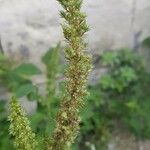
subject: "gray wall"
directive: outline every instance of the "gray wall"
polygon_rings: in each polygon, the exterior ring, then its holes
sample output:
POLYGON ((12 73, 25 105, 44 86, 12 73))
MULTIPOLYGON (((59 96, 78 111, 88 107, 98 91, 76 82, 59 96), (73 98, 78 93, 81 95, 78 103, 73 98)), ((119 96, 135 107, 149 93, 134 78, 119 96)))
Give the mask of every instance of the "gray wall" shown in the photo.
MULTIPOLYGON (((50 47, 56 44, 59 40, 63 41, 63 37, 62 32, 60 26, 59 12, 60 6, 56 0, 0 0, 0 34, 2 46, 5 52, 10 55, 15 59, 28 60, 33 62, 37 64, 41 55, 50 47)), ((84 5, 83 9, 87 12, 88 18, 88 22, 91 28, 91 30, 88 35, 88 40, 90 45, 90 49, 92 53, 99 53, 106 49, 124 47, 128 46, 132 47, 136 47, 142 39, 150 34, 150 0, 84 0, 84 5)))

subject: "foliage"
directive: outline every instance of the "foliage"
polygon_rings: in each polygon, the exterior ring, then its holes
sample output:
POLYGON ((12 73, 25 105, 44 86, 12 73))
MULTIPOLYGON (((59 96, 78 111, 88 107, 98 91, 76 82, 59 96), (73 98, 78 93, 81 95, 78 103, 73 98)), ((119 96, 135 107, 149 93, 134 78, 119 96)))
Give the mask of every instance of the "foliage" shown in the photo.
POLYGON ((150 37, 148 37, 145 39, 144 40, 142 43, 143 46, 150 48, 150 37))
POLYGON ((139 53, 135 53, 131 50, 125 49, 117 51, 110 51, 106 52, 101 56, 102 58, 101 65, 106 68, 106 72, 102 75, 98 84, 94 86, 89 86, 89 90, 91 94, 89 98, 88 103, 84 109, 82 113, 83 121, 81 125, 82 127, 80 141, 82 144, 86 145, 86 142, 93 144, 98 148, 103 149, 103 144, 105 145, 108 141, 111 136, 112 131, 119 127, 115 125, 118 125, 134 134, 138 138, 150 138, 150 121, 149 117, 150 109, 150 100, 149 102, 150 92, 149 88, 150 82, 150 75, 145 68, 144 61, 139 53))
POLYGON ((0 52, 0 72, 0 81, 1 85, 2 85, 9 91, 14 93, 17 97, 30 96, 36 95, 37 90, 35 86, 33 84, 31 80, 31 77, 34 75, 40 74, 41 72, 35 65, 28 63, 24 63, 19 65, 15 65, 15 61, 14 63, 11 63, 9 60, 9 58, 5 57, 3 53, 2 55, 0 52))
MULTIPOLYGON (((46 81, 47 87, 47 92, 46 96, 48 100, 51 96, 52 98, 54 94, 55 96, 56 90, 56 84, 57 76, 59 71, 60 65, 61 67, 60 62, 60 42, 56 47, 49 49, 46 53, 42 58, 42 60, 46 67, 47 83, 46 81)), ((46 101, 51 103, 51 101, 49 100, 46 101)), ((49 105, 48 103, 47 105, 49 105)))
MULTIPOLYGON (((60 87, 56 86, 57 82, 57 78, 59 74, 63 67, 60 63, 60 45, 59 43, 56 47, 50 48, 42 58, 42 62, 45 64, 46 68, 46 75, 47 73, 46 80, 47 78, 46 83, 47 86, 46 91, 46 95, 40 95, 39 92, 38 87, 32 83, 31 77, 35 75, 39 75, 41 72, 35 65, 28 63, 17 65, 16 66, 14 61, 14 63, 10 63, 8 58, 3 55, 5 54, 1 54, 1 58, 0 63, 2 72, 0 75, 1 85, 14 95, 19 98, 26 96, 27 99, 31 101, 32 100, 37 100, 37 104, 38 104, 37 110, 34 114, 30 116, 31 121, 31 125, 34 131, 38 134, 37 139, 37 140, 40 144, 42 150, 44 146, 44 142, 43 137, 48 137, 51 135, 53 128, 54 130, 55 123, 54 119, 58 110, 59 104, 58 100, 60 92, 59 93, 55 92, 58 91, 60 87)), ((9 149, 9 147, 12 147, 12 143, 11 139, 12 139, 8 134, 8 128, 7 113, 5 108, 6 104, 6 100, 2 101, 0 101, 1 111, 2 111, 0 120, 2 124, 1 128, 3 132, 1 132, 2 141, 0 144, 0 148, 3 149, 9 149), (3 123, 5 123, 5 127, 4 125, 3 123)))
MULTIPOLYGON (((134 134, 139 138, 149 138, 150 127, 149 124, 149 113, 150 109, 149 100, 150 95, 149 86, 150 83, 149 74, 146 70, 142 57, 138 54, 133 53, 132 50, 124 50, 110 52, 106 52, 101 56, 102 60, 101 65, 106 68, 106 72, 102 76, 99 83, 94 86, 89 86, 89 92, 91 93, 86 103, 86 107, 83 107, 81 113, 82 117, 82 121, 80 125, 81 129, 81 133, 77 140, 76 149, 85 149, 90 150, 93 146, 96 149, 104 150, 107 148, 105 146, 111 136, 111 132, 116 128, 116 124, 119 123, 123 127, 127 129, 134 134)), ((46 101, 47 94, 45 96, 39 95, 38 90, 36 95, 38 104, 37 112, 30 117, 31 121, 31 125, 33 129, 37 134, 37 139, 41 146, 42 147, 38 149, 43 149, 42 144, 44 143, 43 136, 47 137, 44 141, 49 140, 49 132, 50 136, 55 126, 54 119, 58 110, 59 106, 58 96, 56 91, 51 93, 52 94, 46 101), (48 115, 47 110, 45 103, 48 100, 50 100, 51 113, 48 115)), ((1 131, 0 138, 1 136, 0 148, 5 150, 12 146, 12 142, 10 136, 8 136, 8 123, 6 118, 7 114, 5 110, 5 101, 0 101, 0 106, 1 116, 0 120, 1 126, 1 131)), ((50 71, 55 71, 55 75, 53 79, 53 88, 51 88, 56 90, 56 82, 57 78, 60 73, 60 62, 55 59, 50 59, 55 61, 50 62, 51 65, 46 65, 46 72, 50 71), (55 65, 55 69, 51 68, 50 70, 48 66, 54 67, 55 65)), ((28 88, 19 88, 23 93, 19 96, 28 95, 28 90, 32 84, 30 79, 32 73, 28 73, 22 71, 16 74, 22 74, 24 81, 22 86, 27 87, 28 88), (28 74, 29 77, 25 76, 28 74)), ((1 63, 1 65, 3 61, 3 68, 5 59, 5 64, 8 64, 8 70, 16 70, 19 66, 23 66, 25 65, 20 65, 16 67, 9 65, 5 57, 1 63)), ((61 48, 57 46, 51 49, 46 53, 50 53, 49 56, 50 57, 55 55, 52 53, 56 53, 56 48, 61 48)), ((42 59, 44 63, 44 58, 49 54, 45 54, 42 59)), ((1 80, 4 84, 4 81, 11 82, 11 80, 1 80)), ((1 79, 4 77, 1 73, 1 79)), ((48 91, 46 87, 46 94, 48 91)), ((5 78, 9 79, 6 75, 5 78)), ((56 54, 56 58, 59 56, 56 54)))
MULTIPOLYGON (((29 100, 31 100, 35 99, 34 95, 36 95, 37 91, 37 89, 33 84, 31 80, 31 77, 36 74, 39 74, 40 72, 40 71, 35 65, 31 64, 24 64, 16 65, 16 63, 11 60, 4 55, 5 54, 0 53, 0 88, 4 88, 5 89, 9 92, 14 94, 15 95, 19 98, 25 96, 27 96, 29 100)), ((2 139, 0 142, 0 149, 5 150, 10 149, 11 146, 12 148, 12 138, 8 133, 9 124, 7 118, 7 108, 6 110, 7 103, 7 99, 0 99, 0 128, 1 132, 0 137, 2 139)))
MULTIPOLYGON (((59 106, 59 102, 58 98, 60 97, 57 92, 58 91, 60 87, 56 85, 58 84, 57 78, 59 77, 61 68, 64 66, 60 64, 60 45, 59 43, 56 47, 50 48, 42 58, 42 62, 43 62, 46 68, 46 88, 45 95, 40 95, 38 92, 38 97, 39 97, 38 101, 37 112, 32 115, 31 118, 31 123, 33 128, 37 133, 38 134, 42 136, 43 135, 48 138, 49 137, 50 137, 55 126, 55 120, 56 114, 58 110, 59 106)), ((60 95, 60 92, 59 93, 60 95)))
MULTIPOLYGON (((58 100, 59 96, 57 92, 59 89, 60 91, 59 86, 57 86, 58 83, 57 78, 59 77, 60 71, 60 70, 62 66, 60 63, 60 43, 58 43, 56 47, 52 48, 43 56, 42 60, 46 67, 46 76, 47 74, 46 81, 46 94, 43 101, 43 104, 46 108, 46 114, 48 114, 47 118, 51 119, 48 121, 50 122, 49 127, 53 128, 54 125, 51 124, 55 124, 54 121, 54 120, 58 107, 55 106, 59 106, 59 102, 58 100), (54 108, 56 107, 57 109, 54 108)), ((47 134, 50 134, 51 131, 47 131, 50 132, 47 134)))
POLYGON ((118 119, 133 132, 139 137, 149 137, 150 121, 147 115, 149 114, 150 108, 150 103, 149 99, 150 95, 149 87, 150 83, 150 77, 148 72, 147 72, 142 60, 138 54, 135 54, 131 51, 123 50, 119 52, 118 52, 116 56, 117 56, 113 61, 112 63, 108 64, 107 61, 105 62, 109 69, 107 73, 107 77, 112 80, 107 80, 105 75, 102 77, 100 82, 104 96, 107 102, 107 108, 109 108, 109 114, 112 118, 117 116, 118 119), (116 58, 120 58, 118 62, 114 62, 118 59, 116 58), (106 86, 108 81, 110 86, 106 86), (105 83, 102 81, 105 80, 105 83))
MULTIPOLYGON (((9 128, 9 124, 7 120, 7 113, 5 109, 6 104, 6 100, 2 100, 1 98, 0 103, 0 132, 1 130, 0 135, 0 140, 1 138, 0 143, 0 149, 3 150, 9 150, 12 145, 13 145, 11 140, 10 139, 8 128, 9 128)), ((13 148, 11 149, 13 150, 13 148)))
MULTIPOLYGON (((81 112, 82 120, 80 124, 81 129, 81 133, 78 138, 73 148, 76 149, 85 149, 89 150, 93 147, 99 150, 107 150, 106 145, 111 136, 112 131, 116 129, 116 124, 121 124, 121 126, 128 130, 139 138, 149 138, 150 126, 149 114, 150 108, 149 100, 150 94, 149 88, 150 82, 150 78, 149 74, 146 70, 144 61, 140 55, 134 53, 130 50, 122 49, 124 50, 110 52, 106 52, 101 56, 102 60, 101 65, 106 68, 106 72, 100 77, 100 81, 97 85, 93 86, 89 86, 88 90, 91 93, 81 112)), ((58 52, 60 48, 58 44, 56 47, 51 49, 43 56, 42 61, 46 62, 47 54, 49 57, 53 57, 57 59, 51 59, 50 63, 44 63, 46 67, 47 76, 47 80, 51 80, 53 87, 54 92, 52 92, 48 97, 48 87, 46 89, 46 95, 44 96, 39 94, 37 89, 36 94, 38 106, 37 111, 30 117, 31 121, 31 125, 34 131, 37 135, 37 140, 40 146, 39 149, 44 149, 44 144, 43 137, 45 137, 45 145, 48 144, 55 126, 55 118, 59 108, 59 104, 58 97, 56 90, 56 83, 57 77, 59 77, 61 68, 64 68, 60 64, 60 59, 58 52), (54 76, 50 75, 53 80, 48 77, 48 71, 51 70, 50 74, 55 74, 54 76), (49 103, 50 107, 50 113, 46 113, 49 111, 47 108, 47 103, 49 103), (55 66, 55 69, 51 68, 55 66)), ((29 92, 37 88, 30 79, 32 74, 32 69, 30 74, 27 68, 27 74, 25 71, 24 66, 23 71, 21 70, 20 73, 17 71, 16 75, 21 75, 24 84, 17 90, 17 88, 10 88, 8 87, 13 87, 11 81, 13 80, 8 80, 10 75, 6 72, 4 77, 1 73, 1 79, 8 79, 0 81, 5 81, 11 85, 8 86, 5 82, 6 87, 10 90, 13 89, 14 93, 20 97, 26 95, 30 95, 29 92), (16 93, 21 93, 19 95, 16 93)), ((11 138, 8 134, 8 130, 7 113, 5 110, 5 101, 0 101, 0 106, 1 116, 0 120, 1 126, 1 131, 0 138, 1 136, 0 148, 5 150, 12 146, 11 138)), ((5 58, 6 59, 1 60, 1 65, 3 62, 3 66, 6 70, 5 64, 8 64, 8 68, 9 72, 20 69, 15 69, 25 65, 19 65, 16 67, 9 65, 9 61, 5 58)), ((35 71, 39 74, 41 72, 35 71)), ((47 81, 46 80, 46 85, 48 86, 47 81)), ((19 85, 22 82, 18 82, 19 85)))

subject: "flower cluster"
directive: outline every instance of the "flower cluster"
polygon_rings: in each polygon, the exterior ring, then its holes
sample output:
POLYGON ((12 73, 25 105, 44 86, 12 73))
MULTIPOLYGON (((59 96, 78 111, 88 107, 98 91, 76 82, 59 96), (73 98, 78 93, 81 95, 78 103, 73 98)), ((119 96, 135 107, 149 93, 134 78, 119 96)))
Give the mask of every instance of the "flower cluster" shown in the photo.
POLYGON ((10 134, 15 138, 14 142, 15 146, 18 150, 33 150, 37 149, 37 144, 35 140, 35 135, 32 131, 30 127, 30 124, 23 109, 22 109, 20 105, 17 101, 16 98, 13 97, 10 103, 10 113, 9 120, 11 124, 10 125, 10 134))
POLYGON ((80 120, 79 111, 80 107, 83 106, 84 102, 84 98, 87 94, 86 87, 87 78, 91 69, 91 56, 85 53, 86 48, 86 44, 84 40, 84 35, 89 29, 86 23, 86 15, 82 12, 81 11, 82 0, 58 0, 61 5, 63 6, 64 10, 60 12, 62 18, 66 19, 65 20, 64 24, 62 26, 65 39, 66 39, 67 45, 65 49, 65 56, 69 64, 65 74, 66 79, 65 94, 63 98, 61 103, 61 107, 57 117, 56 124, 56 129, 55 129, 53 134, 52 141, 48 149, 51 150, 68 150, 76 137, 78 133, 80 120))

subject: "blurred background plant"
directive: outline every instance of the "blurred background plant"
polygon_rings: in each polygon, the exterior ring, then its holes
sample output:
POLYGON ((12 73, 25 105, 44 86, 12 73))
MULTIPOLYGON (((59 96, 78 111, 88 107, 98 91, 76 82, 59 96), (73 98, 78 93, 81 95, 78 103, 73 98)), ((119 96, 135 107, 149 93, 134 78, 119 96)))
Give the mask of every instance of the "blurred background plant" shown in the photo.
MULTIPOLYGON (((29 64, 26 63, 18 65, 14 62, 10 61, 3 53, 0 53, 0 87, 4 89, 8 92, 12 93, 18 97, 19 98, 24 96, 28 97, 29 100, 32 100, 37 94, 37 90, 36 86, 33 85, 31 78, 34 75, 41 73, 41 72, 35 65, 28 63, 29 64)), ((1 129, 0 138, 1 138, 0 143, 0 147, 2 150, 6 150, 10 148, 10 144, 12 148, 12 143, 11 138, 8 133, 9 124, 7 120, 7 105, 8 99, 3 98, 5 99, 0 99, 0 131, 1 129)))
MULTIPOLYGON (((81 143, 76 145, 75 144, 76 149, 83 149, 90 150, 94 149, 99 150, 108 150, 108 144, 112 137, 113 132, 117 130, 121 130, 123 132, 128 132, 132 135, 138 140, 150 139, 150 121, 149 117, 150 109, 150 91, 149 87, 150 83, 150 73, 146 65, 147 64, 147 60, 143 54, 138 52, 131 49, 127 49, 123 49, 111 51, 107 51, 100 55, 99 60, 100 60, 98 65, 106 71, 101 75, 99 80, 97 84, 93 86, 89 85, 89 89, 90 95, 87 102, 86 107, 85 106, 81 113, 83 120, 81 124, 81 133, 78 139, 77 143, 81 143)), ((148 36, 141 45, 142 49, 150 50, 150 39, 148 36)))
MULTIPOLYGON (((15 62, 13 63, 9 61, 9 58, 5 57, 3 53, 0 53, 0 83, 1 87, 6 89, 9 92, 14 94, 18 99, 24 97, 25 97, 30 101, 35 101, 36 99, 37 107, 37 111, 28 117, 32 118, 31 119, 31 123, 33 130, 37 133, 38 133, 39 138, 39 142, 43 143, 42 138, 40 137, 44 136, 47 137, 51 132, 54 126, 54 118, 57 111, 58 105, 59 107, 58 101, 58 97, 56 93, 56 88, 59 90, 57 86, 56 86, 57 76, 60 69, 60 59, 59 55, 60 51, 60 45, 59 43, 56 47, 52 48, 49 49, 46 54, 42 57, 42 61, 46 67, 46 74, 47 78, 46 85, 46 95, 40 95, 38 89, 38 87, 33 83, 32 78, 34 75, 38 75, 42 73, 41 72, 39 68, 33 64, 29 63, 25 63, 18 65, 15 62)), ((7 117, 7 110, 6 108, 8 100, 2 100, 4 99, 0 100, 0 109, 1 113, 0 120, 1 127, 0 125, 1 131, 2 131, 0 135, 2 140, 0 142, 0 148, 5 150, 10 148, 11 147, 7 143, 12 144, 11 138, 8 134, 9 122, 8 124, 7 117)))
MULTIPOLYGON (((99 81, 94 85, 89 85, 88 88, 90 95, 86 103, 86 107, 83 108, 81 112, 82 117, 81 128, 81 132, 73 147, 76 150, 107 150, 109 141, 111 140, 113 132, 117 129, 127 132, 133 135, 138 139, 146 139, 150 138, 150 120, 149 116, 150 110, 150 91, 149 87, 150 83, 150 76, 149 69, 146 64, 147 62, 143 53, 137 52, 127 48, 119 50, 106 51, 101 55, 99 57, 98 65, 106 71, 99 77, 99 81)), ((3 53, 0 53, 0 85, 9 92, 17 96, 18 99, 25 97, 30 101, 35 101, 37 104, 36 112, 29 114, 33 131, 38 135, 39 142, 43 143, 42 137, 45 137, 45 141, 50 138, 49 135, 52 131, 55 125, 54 119, 59 107, 59 92, 62 91, 63 83, 60 79, 62 76, 62 71, 64 71, 65 65, 61 63, 60 52, 61 47, 59 43, 56 47, 50 48, 42 58, 42 61, 46 69, 45 77, 46 75, 46 85, 45 94, 41 94, 37 85, 36 86, 31 78, 35 75, 40 75, 42 72, 35 65, 28 63, 18 64, 9 60, 3 53)), ((0 150, 6 150, 12 147, 12 137, 8 136, 7 104, 8 100, 2 99, 0 101, 0 150)), ((150 38, 146 38, 143 42, 141 46, 148 51, 150 50, 150 38)), ((40 148, 43 149, 44 145, 40 148)))

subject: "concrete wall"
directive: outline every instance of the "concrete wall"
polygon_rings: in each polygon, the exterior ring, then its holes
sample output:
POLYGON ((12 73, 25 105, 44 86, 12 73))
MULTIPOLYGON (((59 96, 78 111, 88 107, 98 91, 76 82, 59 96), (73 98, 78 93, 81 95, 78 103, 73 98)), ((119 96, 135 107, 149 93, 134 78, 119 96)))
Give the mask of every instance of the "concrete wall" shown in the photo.
MULTIPOLYGON (((1 43, 4 50, 6 52, 14 58, 16 59, 25 60, 31 61, 37 64, 39 63, 40 57, 48 48, 56 44, 59 40, 62 41, 63 37, 62 32, 60 26, 59 12, 60 6, 56 0, 0 0, 0 31, 1 43)), ((91 30, 88 35, 88 40, 90 45, 90 49, 92 53, 99 53, 103 50, 113 48, 126 47, 124 46, 136 47, 141 40, 148 35, 150 35, 150 21, 149 23, 150 15, 150 0, 108 0, 84 0, 84 5, 83 9, 87 12, 88 18, 88 23, 91 28, 91 30)))

